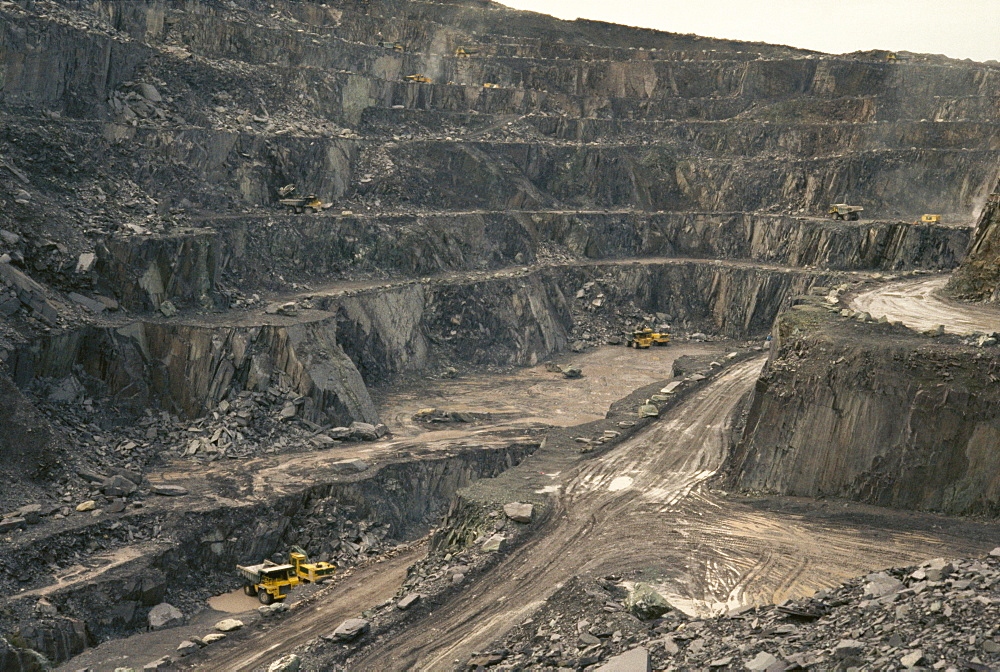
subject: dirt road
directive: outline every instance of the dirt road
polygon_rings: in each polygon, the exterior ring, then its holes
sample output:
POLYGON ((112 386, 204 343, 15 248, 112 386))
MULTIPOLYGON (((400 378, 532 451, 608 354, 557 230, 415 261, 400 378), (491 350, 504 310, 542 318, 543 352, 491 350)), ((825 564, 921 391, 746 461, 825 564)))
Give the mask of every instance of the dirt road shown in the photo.
POLYGON ((898 522, 874 514, 866 524, 864 516, 790 515, 726 501, 706 488, 706 482, 723 463, 733 412, 742 396, 750 390, 764 361, 757 359, 736 366, 644 433, 562 477, 557 510, 545 527, 461 596, 400 636, 377 643, 350 666, 357 670, 448 670, 522 620, 563 582, 574 575, 598 576, 612 572, 636 576, 659 587, 672 602, 695 613, 709 613, 728 607, 805 595, 878 567, 904 564, 936 555, 956 555, 987 550, 987 541, 978 542, 935 530, 933 525, 900 526, 898 522))
POLYGON ((197 669, 226 670, 250 670, 284 655, 309 640, 331 632, 347 618, 357 617, 361 612, 392 597, 406 576, 407 568, 426 553, 425 544, 419 544, 410 550, 387 560, 351 572, 330 589, 317 594, 313 600, 279 621, 274 627, 254 631, 252 635, 218 645, 187 661, 190 666, 197 669))
POLYGON ((911 279, 882 286, 859 294, 850 302, 855 310, 867 312, 875 318, 885 315, 890 321, 902 321, 906 326, 919 331, 935 329, 942 324, 948 334, 968 334, 974 332, 992 333, 1000 330, 1000 311, 995 307, 960 303, 944 298, 941 293, 950 276, 939 276, 931 278, 911 279))

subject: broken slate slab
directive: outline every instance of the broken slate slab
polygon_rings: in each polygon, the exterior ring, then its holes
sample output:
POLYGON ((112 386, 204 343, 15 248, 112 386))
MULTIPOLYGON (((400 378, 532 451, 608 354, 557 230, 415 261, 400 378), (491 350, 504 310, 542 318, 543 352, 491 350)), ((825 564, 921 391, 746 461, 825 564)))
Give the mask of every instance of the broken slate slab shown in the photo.
POLYGON ((11 531, 11 530, 24 528, 27 524, 25 518, 21 517, 11 517, 0 520, 0 533, 11 531))
POLYGON ((595 672, 650 672, 652 671, 649 653, 647 649, 642 647, 637 647, 619 655, 611 658, 603 665, 597 668, 595 672))
POLYGON ((370 624, 367 619, 353 618, 345 620, 329 637, 338 641, 350 641, 366 633, 370 628, 370 624))
POLYGON ((418 593, 409 593, 397 602, 396 607, 400 610, 405 611, 418 602, 422 597, 422 595, 418 593))
POLYGON ((844 639, 839 641, 835 647, 833 653, 835 658, 840 659, 851 659, 860 658, 864 649, 864 645, 861 641, 844 639))
POLYGON ((335 462, 331 465, 335 472, 342 474, 360 473, 368 469, 370 465, 362 459, 354 458, 335 462))
POLYGON ((151 493, 163 496, 182 496, 188 494, 189 491, 184 487, 175 485, 153 485, 151 488, 151 493))
POLYGON ((767 652, 761 651, 754 658, 746 663, 745 668, 751 672, 765 672, 779 663, 778 659, 773 655, 767 652))
POLYGON ((902 582, 890 576, 884 572, 879 572, 867 576, 867 582, 864 589, 864 594, 876 597, 881 597, 898 592, 903 589, 904 586, 902 582))
POLYGON ((102 493, 109 497, 123 497, 133 494, 137 489, 137 485, 132 481, 120 475, 115 475, 106 479, 101 485, 101 489, 102 493))
POLYGON ((530 523, 533 516, 533 505, 529 503, 514 502, 504 505, 504 511, 508 518, 519 523, 530 523))

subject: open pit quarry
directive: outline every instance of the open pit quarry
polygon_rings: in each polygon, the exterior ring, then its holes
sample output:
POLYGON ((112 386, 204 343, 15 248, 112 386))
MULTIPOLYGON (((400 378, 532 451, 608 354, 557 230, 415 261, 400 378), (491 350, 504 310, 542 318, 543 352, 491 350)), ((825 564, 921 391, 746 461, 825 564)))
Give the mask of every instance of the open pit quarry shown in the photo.
POLYGON ((1000 65, 877 50, 840 55, 551 17, 475 0, 0 0, 0 671, 233 670, 280 672, 331 670, 1000 670, 1000 65), (301 583, 279 602, 236 567, 288 562, 292 549, 337 567, 330 579, 301 583), (671 335, 667 347, 625 348, 632 331, 646 326, 671 335), (836 203, 863 207, 856 219, 829 216, 836 203))

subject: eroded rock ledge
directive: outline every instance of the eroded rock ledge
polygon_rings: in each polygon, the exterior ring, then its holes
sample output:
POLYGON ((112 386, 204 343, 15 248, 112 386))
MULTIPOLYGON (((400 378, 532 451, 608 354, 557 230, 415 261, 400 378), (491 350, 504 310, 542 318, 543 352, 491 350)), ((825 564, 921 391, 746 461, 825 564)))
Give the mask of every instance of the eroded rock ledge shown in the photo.
POLYGON ((729 459, 730 484, 741 489, 805 496, 837 496, 884 506, 943 511, 948 513, 996 515, 1000 510, 1000 393, 995 383, 1000 375, 1000 349, 970 347, 951 337, 930 338, 890 324, 863 324, 813 306, 800 306, 777 319, 772 355, 755 389, 743 438, 729 459))

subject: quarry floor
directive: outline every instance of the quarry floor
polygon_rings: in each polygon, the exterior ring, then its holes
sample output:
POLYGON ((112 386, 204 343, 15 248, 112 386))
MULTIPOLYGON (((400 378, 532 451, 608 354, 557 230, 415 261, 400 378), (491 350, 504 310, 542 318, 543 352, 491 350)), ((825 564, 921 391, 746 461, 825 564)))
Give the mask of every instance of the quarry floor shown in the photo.
MULTIPOLYGON (((761 355, 735 364, 646 429, 600 455, 563 472, 548 473, 556 512, 493 570, 401 633, 369 644, 349 666, 356 670, 450 669, 529 616, 533 609, 570 577, 614 574, 654 584, 673 604, 693 615, 708 615, 736 607, 804 596, 882 567, 911 565, 928 558, 972 556, 991 550, 1000 536, 1000 524, 877 508, 832 500, 736 496, 717 490, 713 477, 723 461, 742 401, 753 386, 765 356, 761 355)), ((539 439, 547 427, 572 427, 604 416, 609 405, 638 387, 670 377, 673 359, 682 355, 721 356, 732 348, 728 343, 676 343, 667 348, 639 351, 611 346, 562 357, 558 362, 582 367, 583 378, 566 379, 540 365, 504 374, 465 375, 455 379, 418 381, 375 392, 380 412, 394 434, 391 439, 335 451, 335 460, 354 456, 373 461, 479 446, 502 445, 521 438, 539 439), (474 422, 432 425, 412 419, 417 410, 429 408, 477 414, 474 422)), ((112 670, 127 664, 138 665, 174 652, 178 643, 191 634, 207 635, 216 619, 238 612, 250 626, 238 636, 213 645, 191 660, 192 669, 255 670, 367 609, 392 597, 424 547, 418 542, 374 564, 353 569, 282 620, 255 627, 257 605, 236 595, 215 600, 186 627, 109 642, 63 664, 61 670, 112 670)), ((890 284, 856 298, 852 306, 880 315, 883 304, 896 306, 889 319, 948 321, 956 332, 1000 327, 995 321, 963 322, 963 310, 933 296, 939 277, 890 284)), ((238 470, 254 469, 255 488, 281 488, 332 457, 329 451, 285 456, 239 465, 238 470)), ((531 469, 543 464, 529 459, 517 469, 531 469)), ((204 476, 187 473, 185 486, 204 476)))

